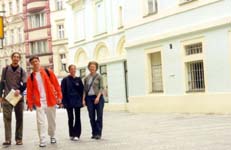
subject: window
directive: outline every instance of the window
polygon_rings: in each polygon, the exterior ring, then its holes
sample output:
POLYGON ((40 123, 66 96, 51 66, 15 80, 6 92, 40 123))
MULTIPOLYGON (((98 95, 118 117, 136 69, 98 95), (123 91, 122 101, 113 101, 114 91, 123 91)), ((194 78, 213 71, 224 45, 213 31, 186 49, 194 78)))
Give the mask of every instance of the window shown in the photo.
POLYGON ((163 88, 162 73, 162 69, 161 56, 161 52, 157 52, 150 54, 151 58, 151 63, 152 79, 152 92, 156 93, 161 92, 163 92, 163 88))
POLYGON ((12 2, 9 2, 9 15, 12 15, 13 11, 12 4, 12 2))
POLYGON ((2 10, 5 11, 5 4, 2 4, 2 10))
POLYGON ((64 25, 62 24, 57 26, 58 30, 58 39, 63 39, 64 37, 64 25))
POLYGON ((86 69, 84 68, 79 70, 80 74, 80 78, 83 79, 86 75, 86 69))
POLYGON ((122 6, 119 6, 118 11, 118 28, 122 28, 123 26, 123 10, 122 6))
POLYGON ((85 31, 84 20, 85 22, 84 17, 84 9, 81 10, 77 12, 76 13, 76 20, 75 18, 76 22, 75 24, 76 26, 76 40, 79 41, 84 39, 85 37, 85 31))
POLYGON ((108 99, 108 90, 107 75, 107 66, 105 65, 101 65, 99 69, 100 69, 100 74, 102 75, 104 87, 103 96, 104 94, 105 102, 109 103, 107 102, 109 102, 108 99))
POLYGON ((188 91, 195 92, 200 91, 204 91, 205 87, 204 80, 204 74, 203 61, 198 61, 194 62, 189 62, 187 63, 188 77, 188 91))
POLYGON ((11 32, 11 36, 10 34, 11 38, 11 44, 14 44, 15 40, 14 39, 14 30, 12 28, 11 32))
POLYGON ((96 2, 95 8, 96 6, 96 33, 99 34, 106 32, 106 21, 105 14, 104 1, 101 0, 101 1, 96 2))
POLYGON ((6 30, 4 33, 4 45, 7 46, 8 44, 8 36, 6 30))
POLYGON ((16 0, 16 5, 17 13, 21 12, 20 11, 20 4, 19 0, 16 0))
POLYGON ((157 5, 157 0, 145 0, 145 16, 147 16, 151 15, 155 13, 157 13, 158 10, 157 5))
POLYGON ((23 33, 22 35, 22 29, 20 28, 18 28, 18 43, 22 43, 23 39, 22 41, 23 36, 22 38, 23 33))
POLYGON ((44 13, 40 13, 38 14, 34 14, 29 17, 30 19, 29 18, 30 22, 30 27, 32 28, 36 28, 40 27, 45 26, 45 17, 44 13))
POLYGON ((56 3, 56 9, 58 10, 62 10, 63 8, 63 0, 57 0, 56 3))
POLYGON ((184 47, 186 58, 190 58, 191 59, 186 60, 185 64, 186 68, 186 72, 187 76, 186 75, 187 81, 187 92, 200 92, 205 91, 205 86, 204 71, 203 56, 202 58, 203 51, 203 47, 202 42, 197 42, 199 43, 195 43, 184 46, 184 47), (197 55, 197 57, 194 56, 197 55))
POLYGON ((34 54, 38 54, 47 53, 48 52, 47 41, 37 41, 35 42, 31 42, 30 45, 31 53, 34 54))
POLYGON ((202 53, 202 43, 198 43, 194 44, 185 46, 186 54, 187 55, 191 55, 195 54, 202 53))
POLYGON ((66 64, 62 63, 62 60, 66 58, 66 55, 64 54, 60 54, 60 58, 61 62, 60 60, 61 66, 60 64, 61 68, 61 71, 65 71, 66 69, 66 64))

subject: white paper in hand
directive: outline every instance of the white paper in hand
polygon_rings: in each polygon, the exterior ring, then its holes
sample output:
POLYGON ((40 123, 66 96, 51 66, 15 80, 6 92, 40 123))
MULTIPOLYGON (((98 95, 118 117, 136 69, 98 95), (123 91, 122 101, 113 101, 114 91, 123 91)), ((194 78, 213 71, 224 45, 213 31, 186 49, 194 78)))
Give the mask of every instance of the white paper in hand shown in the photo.
POLYGON ((13 89, 11 89, 11 90, 5 98, 8 102, 14 106, 16 106, 16 105, 20 100, 22 97, 22 95, 17 96, 13 95, 15 94, 15 90, 13 89))

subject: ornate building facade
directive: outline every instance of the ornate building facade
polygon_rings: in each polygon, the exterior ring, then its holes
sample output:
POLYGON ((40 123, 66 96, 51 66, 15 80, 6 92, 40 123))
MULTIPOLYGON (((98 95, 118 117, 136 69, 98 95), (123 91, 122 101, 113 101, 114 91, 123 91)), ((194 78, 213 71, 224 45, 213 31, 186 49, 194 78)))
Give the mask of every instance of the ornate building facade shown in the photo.
POLYGON ((47 67, 53 69, 54 67, 53 59, 52 42, 51 26, 50 17, 50 1, 48 0, 23 0, 23 7, 24 25, 25 43, 25 47, 27 62, 27 71, 30 72, 30 65, 28 61, 29 57, 35 55, 39 56, 40 58, 41 64, 43 67, 47 67))
MULTIPOLYGON (((0 14, 4 17, 4 40, 0 41, 2 46, 2 49, 0 49, 0 70, 11 63, 11 59, 10 57, 13 52, 17 51, 21 53, 22 57, 21 66, 25 68, 26 66, 26 58, 25 60, 26 53, 24 45, 25 42, 24 37, 24 18, 23 13, 22 0, 0 0, 0 7, 3 12, 4 10, 4 12, 0 14)), ((0 75, 2 72, 0 71, 0 75)))

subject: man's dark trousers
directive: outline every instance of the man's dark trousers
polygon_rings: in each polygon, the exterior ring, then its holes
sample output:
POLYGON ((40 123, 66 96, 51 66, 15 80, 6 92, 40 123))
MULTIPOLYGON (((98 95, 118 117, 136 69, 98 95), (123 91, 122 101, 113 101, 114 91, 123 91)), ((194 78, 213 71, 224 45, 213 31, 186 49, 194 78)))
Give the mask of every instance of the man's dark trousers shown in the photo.
POLYGON ((22 140, 23 134, 23 114, 24 104, 23 100, 19 101, 17 105, 14 107, 8 102, 5 100, 4 99, 2 104, 3 110, 3 116, 5 131, 5 140, 7 141, 11 141, 12 135, 12 128, 11 124, 12 120, 12 114, 13 108, 14 108, 16 120, 15 140, 22 140))

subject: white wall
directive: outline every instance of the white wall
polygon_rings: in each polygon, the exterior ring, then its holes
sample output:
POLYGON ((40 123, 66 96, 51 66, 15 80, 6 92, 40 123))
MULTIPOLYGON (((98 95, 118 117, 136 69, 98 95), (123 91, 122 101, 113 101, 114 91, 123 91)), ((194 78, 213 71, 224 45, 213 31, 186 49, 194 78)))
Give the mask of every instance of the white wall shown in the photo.
POLYGON ((111 63, 107 65, 108 77, 108 88, 109 102, 112 103, 126 103, 125 83, 124 65, 123 62, 114 62, 116 63, 111 63))
MULTIPOLYGON (((180 13, 161 18, 161 16, 164 12, 163 13, 160 7, 160 12, 155 15, 158 16, 159 14, 159 19, 143 24, 143 25, 132 28, 128 28, 128 30, 126 30, 127 41, 129 44, 132 40, 133 41, 165 33, 172 31, 174 31, 178 29, 190 27, 190 26, 202 23, 208 22, 212 20, 216 20, 223 17, 231 15, 230 7, 230 3, 231 3, 229 0, 223 0, 221 1, 193 9, 180 13)), ((126 1, 126 9, 125 16, 126 24, 139 24, 139 22, 135 22, 141 18, 142 18, 142 10, 142 5, 137 5, 141 2, 139 0, 135 0, 133 1, 126 1), (133 7, 128 7, 131 6, 133 7)), ((172 3, 168 3, 172 5, 171 9, 176 8, 173 10, 168 10, 173 12, 176 11, 181 8, 181 7, 176 7, 173 1, 172 3)), ((147 18, 143 18, 144 19, 150 19, 148 16, 147 18)), ((167 2, 165 5, 167 5, 170 7, 167 2)), ((189 2, 188 6, 192 5, 189 2)), ((165 4, 161 2, 160 2, 160 4, 165 4)), ((201 1, 197 0, 199 1, 197 2, 203 2, 201 1)), ((186 7, 187 6, 182 6, 182 7, 186 7)), ((163 6, 161 5, 161 7, 165 7, 163 6)), ((171 1, 173 0, 168 0, 171 1)))
POLYGON ((231 30, 231 27, 227 26, 210 30, 203 32, 198 33, 198 32, 180 36, 175 38, 151 43, 144 46, 128 49, 128 53, 129 85, 129 90, 130 96, 135 96, 146 95, 145 88, 146 88, 144 80, 145 80, 145 74, 148 72, 145 69, 145 62, 147 61, 144 57, 145 53, 145 49, 151 48, 157 45, 161 45, 162 49, 162 60, 164 95, 183 95, 187 93, 185 87, 186 83, 184 65, 184 55, 182 55, 181 42, 187 39, 204 36, 202 37, 205 39, 204 43, 204 65, 206 85, 206 93, 214 93, 218 92, 220 93, 231 92, 231 62, 230 64, 231 57, 230 53, 231 53, 229 45, 230 45, 229 36, 228 32, 231 30), (173 45, 172 49, 169 48, 169 44, 173 45))

